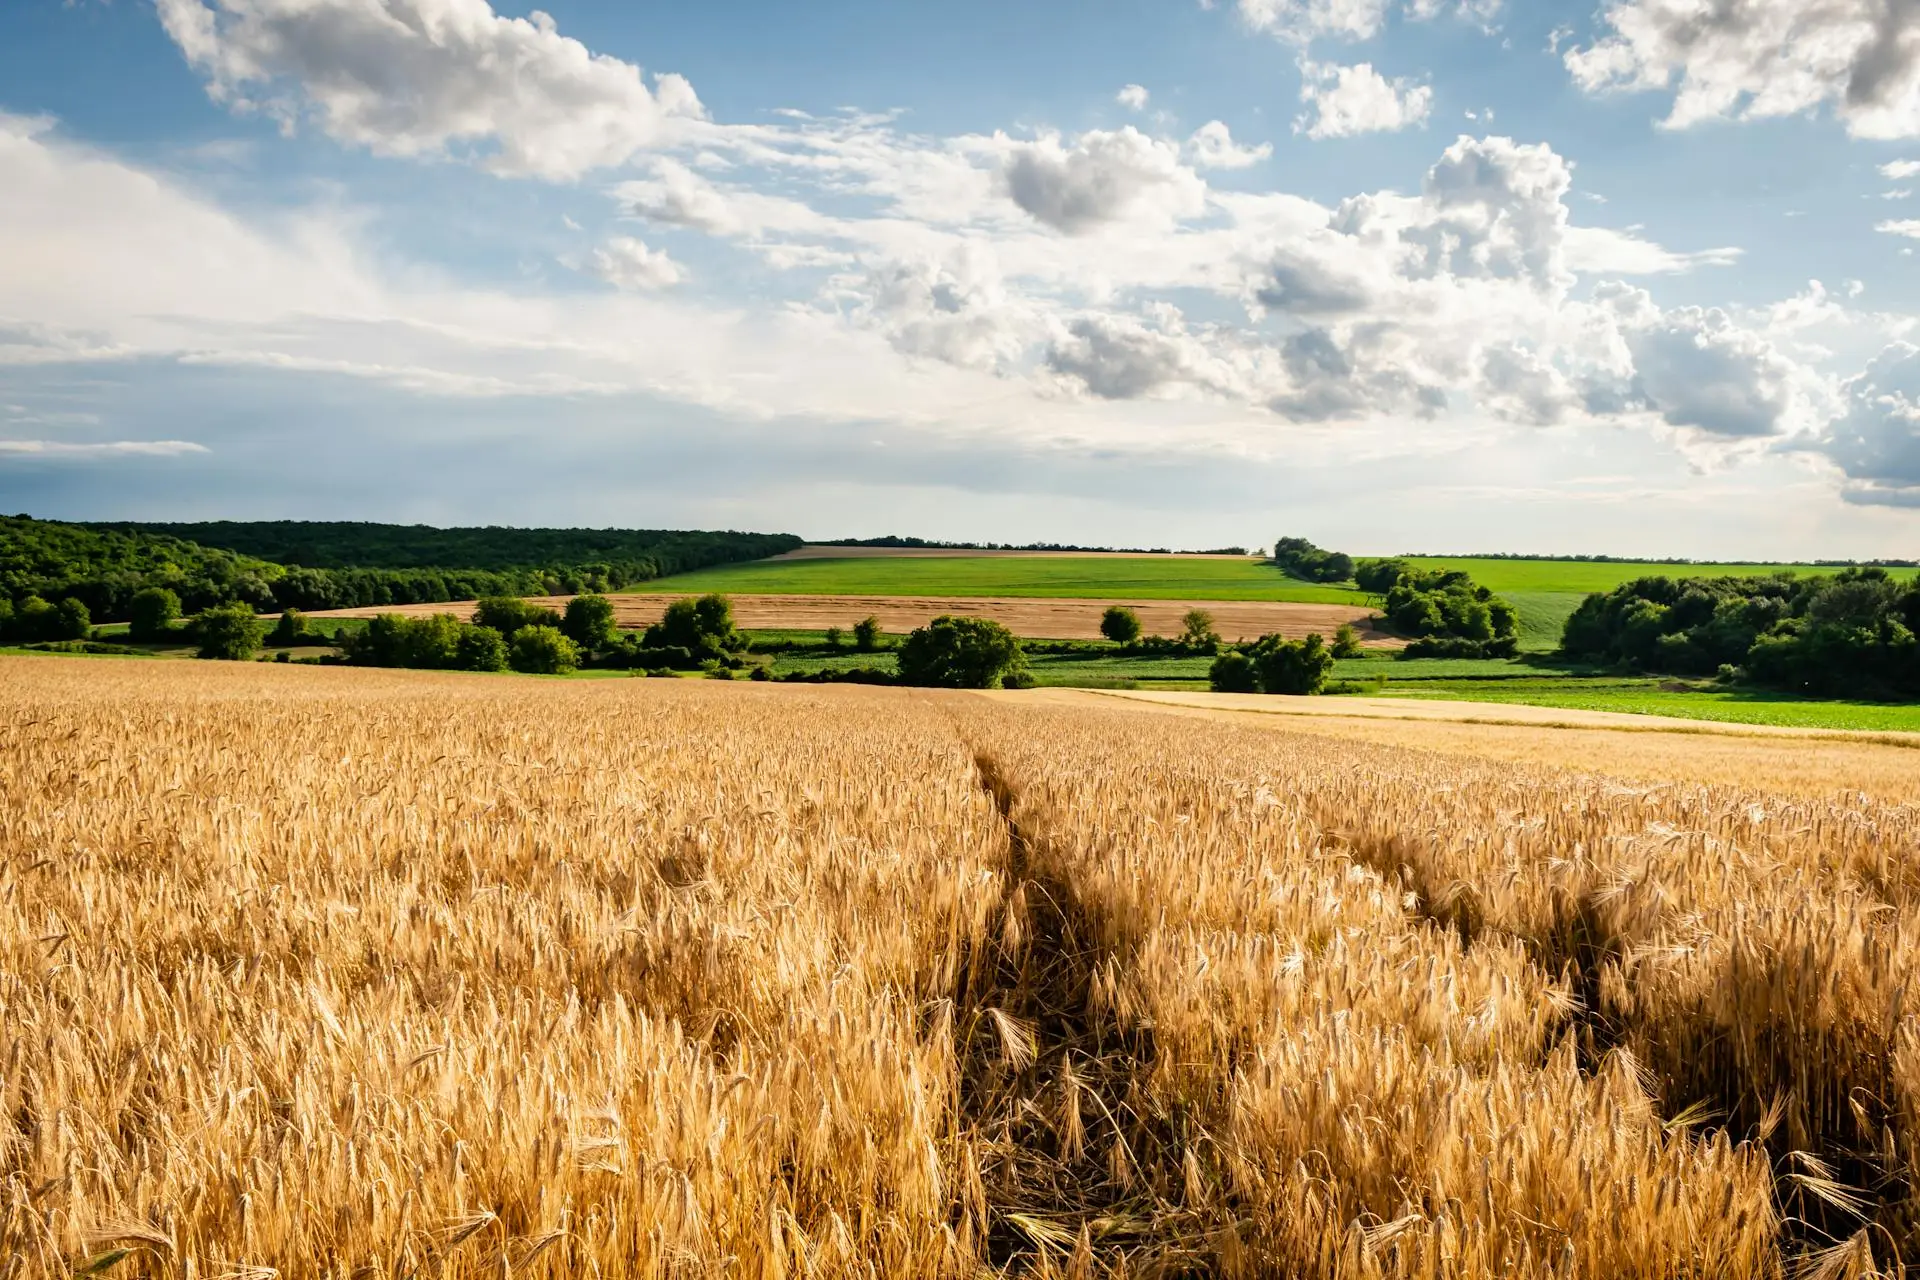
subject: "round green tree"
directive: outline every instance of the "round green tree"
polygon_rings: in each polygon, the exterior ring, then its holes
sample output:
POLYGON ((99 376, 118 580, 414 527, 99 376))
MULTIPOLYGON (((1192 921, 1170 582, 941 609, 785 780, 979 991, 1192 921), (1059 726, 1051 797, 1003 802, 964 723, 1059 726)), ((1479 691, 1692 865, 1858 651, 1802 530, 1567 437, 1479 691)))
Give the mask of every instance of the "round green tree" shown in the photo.
POLYGON ((555 627, 541 625, 522 627, 515 631, 509 646, 509 663, 515 671, 528 674, 566 674, 576 669, 579 662, 579 650, 572 640, 555 627))
POLYGON ((267 629, 246 604, 233 603, 204 609, 194 620, 193 629, 198 646, 198 656, 205 659, 245 661, 254 658, 267 629))
POLYGON ((1234 693, 1253 693, 1258 691, 1258 677, 1254 662, 1247 654, 1239 651, 1231 651, 1217 656, 1210 669, 1210 685, 1215 692, 1234 693))
POLYGON ((615 613, 613 604, 606 596, 598 594, 584 594, 573 597, 567 604, 561 630, 584 651, 590 652, 608 647, 613 642, 615 634, 615 613))
POLYGON ((898 666, 902 683, 928 687, 984 689, 998 687, 1025 667, 1018 639, 1003 625, 983 618, 946 615, 911 633, 899 650, 898 666))
POLYGON ((1114 605, 1105 609, 1100 622, 1100 632, 1103 637, 1116 643, 1129 644, 1139 639, 1142 629, 1138 614, 1133 610, 1124 606, 1114 605))

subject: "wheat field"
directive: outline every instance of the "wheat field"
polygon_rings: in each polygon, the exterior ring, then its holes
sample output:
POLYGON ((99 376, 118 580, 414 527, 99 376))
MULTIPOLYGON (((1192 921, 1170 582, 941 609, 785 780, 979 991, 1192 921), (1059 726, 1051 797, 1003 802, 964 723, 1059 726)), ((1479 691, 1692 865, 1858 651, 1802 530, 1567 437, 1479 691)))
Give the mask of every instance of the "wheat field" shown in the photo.
POLYGON ((84 1274, 205 1280, 701 1276, 1838 1277, 1897 1273, 1920 1249, 1920 949, 1920 809, 1842 776, 1772 788, 1762 759, 1742 780, 1658 783, 1516 759, 1510 733, 1490 758, 1133 709, 876 689, 515 678, 272 666, 11 658, 0 674, 0 1280, 84 1274))

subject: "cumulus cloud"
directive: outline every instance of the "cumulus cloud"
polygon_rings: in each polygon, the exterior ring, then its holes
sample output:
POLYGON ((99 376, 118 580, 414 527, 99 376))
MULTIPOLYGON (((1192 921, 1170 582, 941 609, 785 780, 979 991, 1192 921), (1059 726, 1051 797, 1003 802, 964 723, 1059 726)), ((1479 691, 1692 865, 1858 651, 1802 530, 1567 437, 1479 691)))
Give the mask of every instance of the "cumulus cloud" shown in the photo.
POLYGON ((1178 309, 1163 304, 1146 317, 1095 314, 1074 319, 1047 353, 1047 363, 1053 370, 1077 379, 1093 396, 1112 400, 1137 399, 1182 386, 1209 391, 1228 391, 1232 381, 1229 371, 1187 327, 1178 309))
POLYGON ((803 202, 747 189, 726 188, 716 184, 677 160, 659 157, 651 166, 652 177, 617 183, 612 192, 628 214, 658 225, 690 229, 719 237, 750 237, 772 233, 835 234, 837 224, 803 202))
POLYGON ((1449 15, 1488 24, 1501 10, 1504 0, 1238 0, 1238 11, 1248 26, 1302 46, 1322 37, 1358 41, 1373 38, 1385 24, 1389 14, 1397 13, 1408 20, 1428 20, 1449 15))
POLYGON ((677 74, 656 76, 650 88, 636 66, 592 51, 559 32, 552 18, 536 10, 526 19, 502 17, 480 0, 155 0, 163 26, 194 68, 206 77, 210 96, 235 108, 268 110, 290 125, 308 118, 337 140, 388 155, 425 157, 464 147, 494 173, 563 181, 622 162, 661 139, 672 121, 705 114, 691 85, 677 74))
POLYGON ((1011 297, 990 246, 970 240, 947 255, 888 260, 875 264, 854 294, 858 311, 867 323, 884 333, 897 351, 965 367, 1012 373, 1021 366, 1024 354, 1046 331, 1038 310, 1011 297))
POLYGON ((1818 415, 1818 388, 1810 374, 1780 351, 1765 335, 1740 325, 1719 308, 1685 307, 1661 311, 1644 291, 1623 286, 1605 286, 1598 299, 1621 319, 1624 340, 1634 362, 1628 401, 1657 414, 1671 426, 1696 430, 1712 437, 1737 440, 1775 436, 1813 425, 1818 415))
POLYGON ((1401 79, 1389 80, 1365 62, 1352 67, 1308 62, 1301 63, 1302 80, 1301 99, 1308 109, 1295 121, 1295 130, 1315 139, 1341 138, 1374 132, 1390 132, 1426 123, 1432 111, 1432 89, 1401 79))
POLYGON ((1845 411, 1824 430, 1816 446, 1840 468, 1849 482, 1842 495, 1853 503, 1920 508, 1920 347, 1900 341, 1885 348, 1860 374, 1843 385, 1845 411))
POLYGON ((1116 95, 1116 102, 1135 111, 1141 111, 1145 109, 1151 96, 1145 87, 1138 84, 1127 84, 1116 95))
POLYGON ((595 276, 622 290, 647 290, 669 288, 680 283, 684 277, 683 268, 664 251, 652 249, 639 239, 628 237, 615 237, 593 253, 589 268, 595 276))
POLYGON ((1108 223, 1134 219, 1168 222, 1196 216, 1204 210, 1206 185, 1181 160, 1177 148, 1128 126, 1118 131, 1088 131, 1068 147, 1055 135, 1013 147, 1003 166, 1006 190, 1016 205, 1043 224, 1070 235, 1084 234, 1108 223))
POLYGON ((1188 140, 1187 151, 1193 165, 1201 169, 1241 169, 1250 167, 1269 158, 1272 153, 1271 144, 1244 146, 1235 142, 1227 125, 1216 119, 1200 127, 1188 140))
POLYGON ((1900 181, 1920 176, 1920 161, 1910 160, 1899 160, 1880 165, 1878 170, 1882 176, 1893 181, 1900 181))
POLYGON ((1877 233, 1888 234, 1913 239, 1920 239, 1920 220, 1909 219, 1884 220, 1876 224, 1875 229, 1877 233))
POLYGON ((1786 116, 1830 107, 1855 137, 1886 139, 1920 136, 1920 8, 1904 0, 1721 0, 1709 5, 1693 0, 1611 0, 1600 17, 1607 34, 1590 47, 1568 50, 1564 62, 1578 85, 1589 93, 1677 90, 1666 124, 1679 129, 1714 119, 1738 120, 1786 116))

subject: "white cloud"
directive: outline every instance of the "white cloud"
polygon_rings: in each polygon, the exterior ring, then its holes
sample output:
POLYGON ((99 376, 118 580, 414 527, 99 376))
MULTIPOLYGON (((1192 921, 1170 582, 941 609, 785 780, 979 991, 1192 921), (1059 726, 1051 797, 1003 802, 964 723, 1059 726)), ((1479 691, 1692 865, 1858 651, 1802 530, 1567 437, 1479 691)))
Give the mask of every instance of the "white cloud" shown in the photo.
POLYGON ((1340 138, 1375 132, 1390 132, 1425 123, 1431 114, 1432 88, 1413 84, 1404 79, 1387 80, 1368 63, 1342 66, 1303 61, 1301 99, 1309 109, 1295 121, 1295 131, 1316 139, 1340 138))
POLYGON ((1842 496, 1861 505, 1920 507, 1920 347, 1900 341, 1885 348, 1861 374, 1844 384, 1845 410, 1822 434, 1817 447, 1839 467, 1849 482, 1842 496))
POLYGON ((204 446, 190 441, 171 440, 80 443, 40 440, 0 440, 0 455, 82 459, 118 456, 169 457, 209 452, 204 446))
POLYGON ((1611 0, 1600 16, 1609 33, 1588 48, 1568 50, 1564 61, 1577 84, 1590 93, 1678 89, 1665 124, 1679 129, 1713 119, 1737 120, 1779 117, 1831 107, 1855 137, 1890 139, 1920 136, 1920 9, 1904 0, 1717 0, 1711 5, 1694 0, 1611 0))
POLYGON ((639 69, 560 34, 551 18, 536 10, 526 19, 501 17, 482 0, 156 0, 162 24, 194 68, 207 77, 209 95, 238 109, 265 109, 289 124, 308 118, 337 140, 387 155, 428 157, 464 147, 494 173, 570 180, 596 168, 618 165, 662 138, 672 121, 705 114, 690 84, 678 75, 657 76, 650 90, 639 69))
POLYGON ((1910 219, 1902 220, 1885 220, 1876 224, 1875 228, 1876 232, 1920 240, 1920 220, 1910 219))
POLYGON ((1141 111, 1145 109, 1151 96, 1146 88, 1138 84, 1127 84, 1116 95, 1116 102, 1134 111, 1141 111))
POLYGON ((1188 140, 1187 151, 1193 165, 1201 169, 1241 169, 1250 167, 1271 157, 1272 145, 1264 143, 1252 146, 1244 146, 1234 141, 1227 125, 1215 119, 1200 127, 1188 140))
POLYGON ((1205 185, 1180 159, 1178 149, 1128 126, 1118 131, 1088 131, 1067 147, 1053 134, 1012 148, 1003 167, 1004 182, 1013 202, 1039 222, 1070 235, 1084 234, 1105 224, 1137 218, 1164 223, 1197 216, 1204 209, 1205 185))
POLYGON ((1879 173, 1890 181, 1903 181, 1920 175, 1920 161, 1912 160, 1901 160, 1887 163, 1879 166, 1879 173))
POLYGON ((1397 13, 1408 20, 1421 21, 1448 16, 1489 24, 1503 7, 1503 0, 1238 0, 1239 15, 1250 27, 1303 46, 1323 37, 1359 41, 1377 36, 1390 14, 1397 13))
POLYGON ((593 253, 590 268, 594 275, 619 289, 628 290, 647 290, 669 288, 680 283, 684 277, 683 268, 664 251, 652 249, 642 241, 631 237, 615 237, 593 253))

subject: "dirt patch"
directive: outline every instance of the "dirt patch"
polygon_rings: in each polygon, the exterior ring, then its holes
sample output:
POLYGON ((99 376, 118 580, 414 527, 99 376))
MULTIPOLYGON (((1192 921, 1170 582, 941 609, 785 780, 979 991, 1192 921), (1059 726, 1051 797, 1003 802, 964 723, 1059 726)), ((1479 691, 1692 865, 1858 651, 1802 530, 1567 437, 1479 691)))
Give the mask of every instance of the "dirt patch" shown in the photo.
MULTIPOLYGON (((1328 637, 1344 622, 1361 628, 1363 643, 1380 648, 1400 647, 1404 642, 1365 628, 1372 610, 1342 605, 1260 601, 1154 601, 1041 598, 960 598, 913 596, 731 595, 738 625, 751 629, 821 630, 835 626, 847 629, 869 614, 878 617, 885 632, 906 633, 945 613, 993 618, 1024 638, 1096 639, 1103 609, 1116 602, 1136 610, 1146 634, 1178 635, 1186 611, 1199 607, 1213 614, 1217 631, 1230 642, 1275 633, 1296 639, 1314 631, 1328 637)), ((612 596, 618 627, 637 629, 658 620, 674 597, 662 594, 612 596)), ((470 617, 473 601, 434 604, 361 608, 317 613, 312 617, 365 617, 383 613, 420 614, 447 613, 470 617)), ((564 609, 567 597, 545 597, 534 602, 564 609)))

